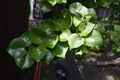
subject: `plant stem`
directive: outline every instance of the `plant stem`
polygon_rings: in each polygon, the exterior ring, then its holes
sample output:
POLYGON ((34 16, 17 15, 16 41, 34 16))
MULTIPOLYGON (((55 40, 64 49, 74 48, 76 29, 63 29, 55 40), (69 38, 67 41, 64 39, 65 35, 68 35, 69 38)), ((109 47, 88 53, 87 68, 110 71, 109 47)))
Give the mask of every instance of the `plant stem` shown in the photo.
POLYGON ((35 75, 34 76, 34 80, 40 80, 40 76, 42 64, 41 62, 38 62, 36 66, 35 75))

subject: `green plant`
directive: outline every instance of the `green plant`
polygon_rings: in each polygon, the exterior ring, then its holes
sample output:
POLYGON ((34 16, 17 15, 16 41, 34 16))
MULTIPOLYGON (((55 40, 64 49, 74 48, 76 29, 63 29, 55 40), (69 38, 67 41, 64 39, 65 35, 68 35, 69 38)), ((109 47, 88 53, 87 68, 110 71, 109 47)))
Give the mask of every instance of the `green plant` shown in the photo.
POLYGON ((120 24, 119 19, 119 14, 120 14, 118 11, 117 14, 115 10, 115 13, 110 17, 102 20, 101 23, 105 26, 106 30, 103 35, 103 38, 104 46, 111 45, 113 51, 114 49, 116 52, 120 52, 120 46, 119 48, 120 44, 119 45, 120 41, 120 36, 119 38, 120 30, 120 26, 119 22, 120 24))
MULTIPOLYGON (((59 13, 55 13, 53 17, 50 19, 44 21, 42 26, 38 28, 31 28, 27 31, 23 33, 20 37, 13 39, 10 43, 7 50, 10 55, 15 59, 15 62, 19 68, 24 69, 29 68, 35 62, 43 61, 44 62, 47 64, 49 64, 55 57, 60 58, 65 58, 67 52, 72 50, 73 48, 75 51, 75 56, 77 56, 82 57, 83 53, 85 53, 87 49, 98 50, 99 50, 103 43, 101 32, 104 32, 104 28, 97 20, 97 16, 95 10, 92 8, 88 8, 84 6, 80 3, 78 2, 74 2, 76 3, 72 3, 69 7, 69 9, 64 9, 59 13)), ((57 3, 65 3, 68 1, 64 0, 48 0, 48 2, 44 4, 49 4, 53 6, 57 3)), ((46 12, 48 12, 47 8, 43 8, 42 6, 42 9, 46 12)), ((48 6, 50 5, 45 5, 48 6)), ((42 0, 44 1, 46 0, 42 0)))

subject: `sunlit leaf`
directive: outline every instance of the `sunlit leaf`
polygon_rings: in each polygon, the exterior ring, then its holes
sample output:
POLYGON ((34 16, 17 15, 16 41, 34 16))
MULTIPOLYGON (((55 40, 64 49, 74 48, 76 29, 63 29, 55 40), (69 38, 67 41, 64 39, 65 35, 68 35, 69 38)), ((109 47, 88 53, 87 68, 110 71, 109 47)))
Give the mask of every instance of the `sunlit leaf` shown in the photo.
POLYGON ((82 38, 78 35, 80 34, 73 33, 75 34, 71 34, 68 39, 68 43, 70 47, 70 49, 77 48, 84 44, 84 38, 82 38))
POLYGON ((51 49, 54 48, 58 41, 58 36, 54 34, 53 34, 51 35, 50 35, 46 38, 45 43, 46 47, 51 48, 51 49))
POLYGON ((62 43, 63 42, 67 41, 69 36, 70 36, 71 32, 68 28, 67 30, 62 30, 62 32, 59 37, 59 39, 62 43))
POLYGON ((73 3, 72 3, 69 8, 70 12, 73 14, 78 14, 82 8, 82 7, 81 3, 77 2, 73 3))
POLYGON ((76 52, 76 55, 82 55, 83 53, 81 49, 79 52, 76 52))
POLYGON ((115 50, 118 52, 120 52, 120 47, 119 47, 115 50))
POLYGON ((31 65, 35 62, 34 61, 29 55, 25 55, 24 57, 19 58, 15 58, 15 62, 19 68, 23 70, 24 69, 26 69, 30 67, 31 66, 33 66, 31 65))
POLYGON ((95 18, 96 19, 97 19, 97 15, 95 9, 91 8, 90 9, 89 7, 87 16, 90 16, 95 18))
POLYGON ((54 6, 56 3, 66 3, 68 1, 66 0, 48 0, 48 2, 54 6))
POLYGON ((97 25, 96 23, 94 29, 100 32, 100 33, 104 33, 105 31, 105 29, 103 25, 99 23, 97 25))
POLYGON ((73 16, 73 23, 76 28, 82 21, 80 16, 76 15, 77 16, 73 16))
POLYGON ((84 31, 85 28, 87 24, 87 22, 83 21, 78 25, 78 29, 80 32, 84 31))
POLYGON ((86 27, 85 26, 85 30, 81 32, 81 36, 87 36, 93 29, 95 24, 91 23, 88 23, 86 27))
POLYGON ((84 16, 88 14, 88 9, 84 6, 81 7, 83 8, 79 11, 79 15, 80 13, 83 17, 84 16))
POLYGON ((114 28, 115 31, 120 32, 120 25, 115 25, 114 28))
POLYGON ((109 7, 112 3, 116 1, 117 0, 101 0, 103 8, 104 7, 109 8, 109 7))
POLYGON ((54 49, 53 49, 52 53, 56 56, 61 58, 65 58, 66 56, 66 54, 68 50, 68 44, 64 42, 65 43, 58 43, 54 49))
POLYGON ((103 43, 101 34, 97 31, 95 30, 93 30, 93 31, 89 37, 87 38, 85 38, 85 44, 93 49, 99 49, 99 48, 103 43))
POLYGON ((75 57, 78 61, 79 59, 79 61, 84 59, 86 55, 85 52, 84 54, 82 50, 81 50, 77 52, 76 51, 75 57))

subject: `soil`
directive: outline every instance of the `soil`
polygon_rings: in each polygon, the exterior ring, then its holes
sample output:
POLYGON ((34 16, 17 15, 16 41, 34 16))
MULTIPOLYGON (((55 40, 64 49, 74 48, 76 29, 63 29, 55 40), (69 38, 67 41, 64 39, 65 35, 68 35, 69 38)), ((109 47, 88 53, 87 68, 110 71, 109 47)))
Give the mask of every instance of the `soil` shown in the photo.
MULTIPOLYGON (((45 65, 43 62, 41 74, 41 79, 39 80, 120 80, 120 58, 119 60, 120 53, 116 53, 113 51, 111 51, 107 50, 109 51, 95 52, 97 53, 92 52, 88 52, 84 60, 79 61, 72 57, 73 53, 74 52, 70 52, 66 59, 57 59, 53 61, 50 65, 45 65)), ((29 69, 25 71, 24 79, 21 80, 33 80, 34 77, 35 65, 32 65, 34 66, 29 69)))

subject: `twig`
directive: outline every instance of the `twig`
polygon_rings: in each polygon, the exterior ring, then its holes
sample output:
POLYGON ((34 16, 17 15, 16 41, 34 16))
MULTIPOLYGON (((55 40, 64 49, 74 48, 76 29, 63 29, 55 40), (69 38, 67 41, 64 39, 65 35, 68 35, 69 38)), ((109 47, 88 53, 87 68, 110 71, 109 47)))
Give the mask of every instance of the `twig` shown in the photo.
POLYGON ((117 58, 117 59, 109 61, 97 61, 96 64, 98 66, 110 66, 111 65, 116 66, 120 66, 120 58, 117 58))

